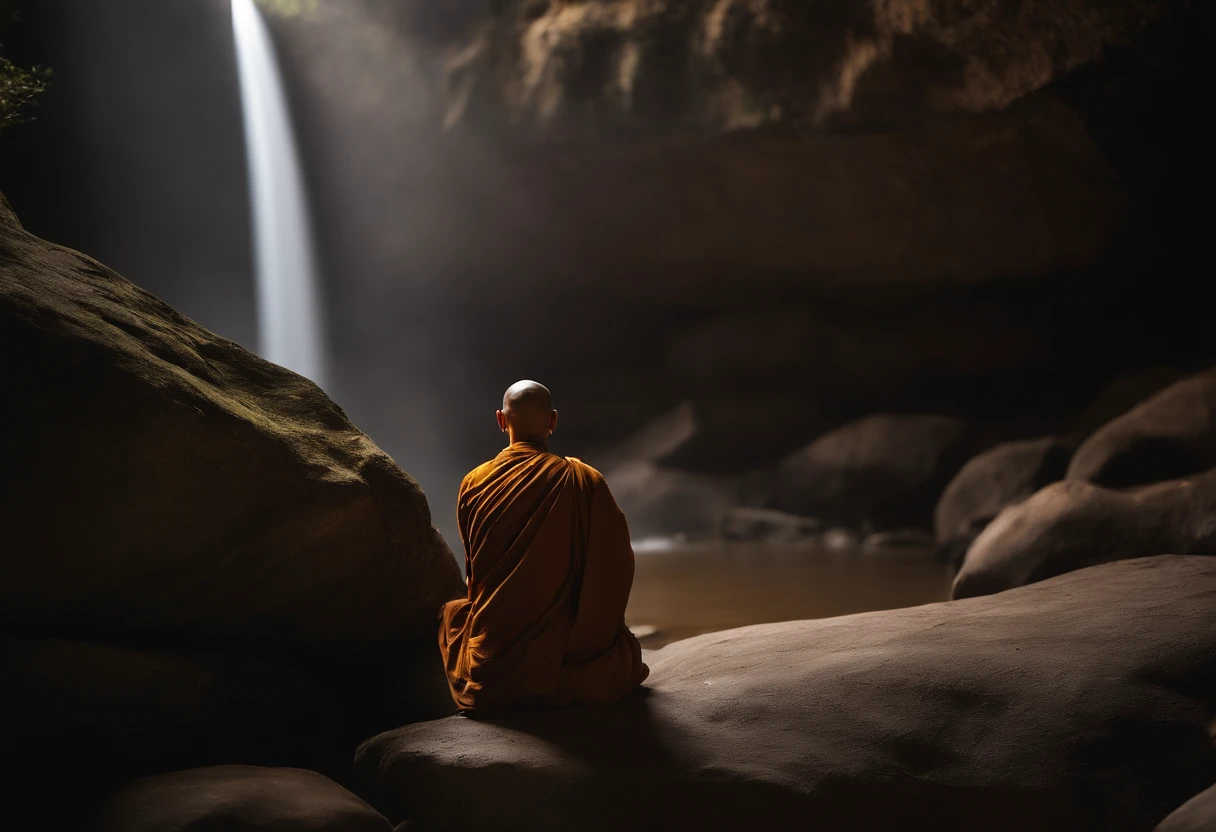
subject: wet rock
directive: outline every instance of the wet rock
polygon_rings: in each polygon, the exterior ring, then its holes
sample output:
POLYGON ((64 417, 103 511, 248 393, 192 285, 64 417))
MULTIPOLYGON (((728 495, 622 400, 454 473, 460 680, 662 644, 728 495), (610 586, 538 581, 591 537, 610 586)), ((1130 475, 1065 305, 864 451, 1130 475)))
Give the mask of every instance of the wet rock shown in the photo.
POLYGON ((1072 451, 1067 442, 1057 437, 1042 438, 1004 443, 984 451, 968 461, 949 483, 937 504, 934 517, 935 538, 939 549, 950 563, 959 563, 974 539, 1004 508, 1022 501, 1043 487, 1064 477, 1072 451))
POLYGON ((227 765, 186 770, 138 780, 111 797, 99 812, 95 828, 101 832, 267 832, 392 832, 393 826, 370 806, 331 780, 315 772, 292 768, 266 768, 243 765, 227 765))
POLYGON ((358 739, 342 702, 321 681, 282 661, 230 655, 129 649, 66 639, 0 638, 0 708, 6 720, 3 754, 9 773, 2 784, 8 813, 27 807, 33 816, 80 817, 100 796, 131 778, 167 770, 239 760, 270 765, 300 765, 341 773, 346 768, 350 744, 358 739))
POLYGON ((760 625, 679 641, 651 654, 652 674, 641 692, 613 708, 506 714, 490 719, 449 718, 405 727, 368 740, 357 755, 354 789, 394 821, 408 818, 458 829, 576 829, 777 828, 814 818, 832 828, 973 830, 1144 830, 1212 781, 1216 761, 1207 728, 1216 696, 1208 683, 1216 669, 1216 559, 1166 556, 1099 566, 997 596, 823 620, 760 625))
POLYGON ((816 517, 856 528, 864 525, 875 531, 913 527, 930 528, 933 507, 946 484, 975 450, 975 441, 961 421, 944 416, 928 414, 884 414, 867 417, 833 430, 786 459, 775 473, 767 500, 768 506, 785 512, 816 517))
POLYGON ((1051 485, 1019 504, 1004 510, 976 539, 968 551, 953 586, 952 597, 959 598, 994 593, 1099 563, 1166 553, 1216 555, 1216 470, 1193 478, 1162 483, 1123 492, 1103 488, 1080 480, 1067 480, 1051 485))
POLYGON ((1155 832, 1210 832, 1216 828, 1216 784, 1205 791, 1200 793, 1169 815, 1155 828, 1155 832))
POLYGON ((165 643, 283 655, 336 657, 387 665, 421 641, 431 645, 437 607, 462 590, 457 563, 432 525, 427 501, 417 483, 370 441, 316 385, 198 326, 96 261, 0 223, 0 351, 22 359, 0 363, 0 381, 7 399, 3 447, 7 477, 22 487, 10 490, 0 507, 5 553, 0 603, 4 620, 25 630, 132 643, 150 634, 165 643))
POLYGON ((1066 476, 1110 487, 1125 487, 1174 479, 1216 467, 1216 369, 1210 369, 1172 384, 1098 430, 1077 449, 1066 476))
POLYGON ((791 542, 811 538, 821 531, 822 525, 817 519, 788 514, 774 510, 742 507, 735 507, 728 510, 722 518, 718 530, 719 536, 726 540, 739 541, 791 542))

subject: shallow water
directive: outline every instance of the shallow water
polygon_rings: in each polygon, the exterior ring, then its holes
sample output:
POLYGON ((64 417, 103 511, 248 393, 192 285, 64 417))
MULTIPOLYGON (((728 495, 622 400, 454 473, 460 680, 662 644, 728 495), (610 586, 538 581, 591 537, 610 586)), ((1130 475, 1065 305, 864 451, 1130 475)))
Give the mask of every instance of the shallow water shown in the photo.
POLYGON ((834 550, 811 546, 706 543, 656 548, 637 546, 635 579, 626 618, 645 648, 654 648, 701 633, 765 622, 827 617, 943 601, 949 597, 950 575, 930 548, 852 549, 834 550))

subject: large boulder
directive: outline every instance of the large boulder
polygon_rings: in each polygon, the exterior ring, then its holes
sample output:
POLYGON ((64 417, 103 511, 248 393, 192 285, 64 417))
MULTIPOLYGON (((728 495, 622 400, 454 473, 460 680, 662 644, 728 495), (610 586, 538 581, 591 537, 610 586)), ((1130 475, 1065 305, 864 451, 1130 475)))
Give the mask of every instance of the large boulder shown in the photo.
POLYGON ((646 688, 617 707, 508 714, 491 719, 449 718, 400 728, 368 740, 357 754, 354 789, 393 820, 414 819, 452 830, 774 828, 816 823, 832 829, 1144 830, 1216 778, 1216 751, 1207 732, 1216 694, 1209 683, 1216 671, 1216 558, 1161 557, 1100 566, 998 596, 838 618, 762 625, 698 636, 654 652, 646 688))
POLYGON ((0 355, 0 384, 6 397, 2 452, 10 488, 0 506, 5 576, 0 585, 0 623, 29 630, 133 642, 153 636, 161 642, 351 660, 390 661, 417 645, 430 647, 431 673, 441 673, 432 645, 437 608, 462 590, 458 567, 432 521, 420 486, 351 423, 318 386, 204 329, 87 256, 26 234, 11 215, 0 225, 0 355))
POLYGON ((309 832, 391 832, 393 826, 375 810, 336 783, 315 772, 291 768, 264 768, 240 765, 229 765, 180 771, 139 780, 118 791, 100 810, 94 828, 99 832, 309 832))
POLYGON ((969 549, 953 585, 952 596, 958 598, 995 593, 1096 564, 1165 553, 1216 555, 1216 469, 1196 477, 1152 485, 1124 492, 1102 488, 1080 480, 1067 480, 1051 485, 1021 503, 1005 510, 979 535, 969 549))
POLYGON ((1069 466, 1067 477, 1086 480, 1109 487, 1126 487, 1173 479, 1216 467, 1216 367, 1172 384, 1098 430, 1079 447, 1069 466))
POLYGON ((1155 832, 1211 832, 1216 829, 1216 784, 1185 803, 1167 817, 1156 827, 1155 832))
POLYGON ((1178 381, 1184 374, 1172 367, 1154 366, 1121 374, 1102 387, 1084 409, 1071 420, 1068 435, 1069 439, 1079 444, 1108 423, 1121 416, 1166 387, 1178 381))
POLYGON ((736 501, 737 486, 731 477, 683 471, 648 462, 635 462, 616 467, 604 475, 617 502, 627 519, 632 537, 657 536, 691 533, 707 533, 717 528, 722 519, 736 501))
POLYGON ((663 459, 686 445, 698 435, 701 425, 697 412, 686 402, 654 418, 631 436, 595 456, 596 464, 601 466, 615 499, 625 514, 633 537, 660 536, 691 533, 704 533, 716 528, 722 517, 736 501, 738 485, 731 477, 683 470, 663 463, 663 459))
POLYGON ((103 794, 132 778, 178 768, 232 762, 304 766, 344 774, 351 749, 360 738, 341 701, 320 681, 281 661, 232 655, 130 649, 69 640, 0 637, 0 709, 4 723, 4 756, 8 772, 0 789, 7 816, 26 807, 44 817, 82 818, 103 794))
POLYGON ((960 561, 973 540, 1005 507, 1022 501, 1043 487, 1063 478, 1073 449, 1057 436, 1004 443, 984 451, 966 463, 950 482, 938 501, 934 516, 934 528, 937 545, 951 563, 960 561))
POLYGON ((931 414, 879 414, 857 420, 829 432, 786 459, 776 471, 764 500, 768 507, 800 515, 819 517, 829 521, 881 530, 906 527, 931 528, 933 508, 946 485, 978 447, 964 423, 950 417, 931 414))

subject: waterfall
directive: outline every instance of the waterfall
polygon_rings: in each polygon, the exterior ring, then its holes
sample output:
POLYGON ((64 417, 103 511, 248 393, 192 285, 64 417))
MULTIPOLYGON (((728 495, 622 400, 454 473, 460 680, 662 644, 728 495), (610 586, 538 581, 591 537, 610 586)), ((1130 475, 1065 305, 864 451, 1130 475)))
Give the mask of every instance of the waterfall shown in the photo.
POLYGON ((249 176, 254 242, 260 353, 266 358, 325 386, 325 336, 318 291, 319 284, 303 174, 284 87, 269 29, 252 0, 232 0, 231 4, 249 176))

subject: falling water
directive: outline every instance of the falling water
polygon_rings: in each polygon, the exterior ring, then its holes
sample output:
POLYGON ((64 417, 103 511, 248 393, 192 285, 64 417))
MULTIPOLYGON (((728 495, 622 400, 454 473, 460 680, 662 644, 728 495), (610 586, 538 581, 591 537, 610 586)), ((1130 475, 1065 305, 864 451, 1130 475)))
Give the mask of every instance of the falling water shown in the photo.
POLYGON ((255 0, 232 0, 232 13, 249 173, 254 238, 260 351, 264 357, 309 378, 321 386, 325 384, 325 349, 322 316, 318 298, 318 279, 303 176, 286 97, 269 29, 255 6, 255 0))

